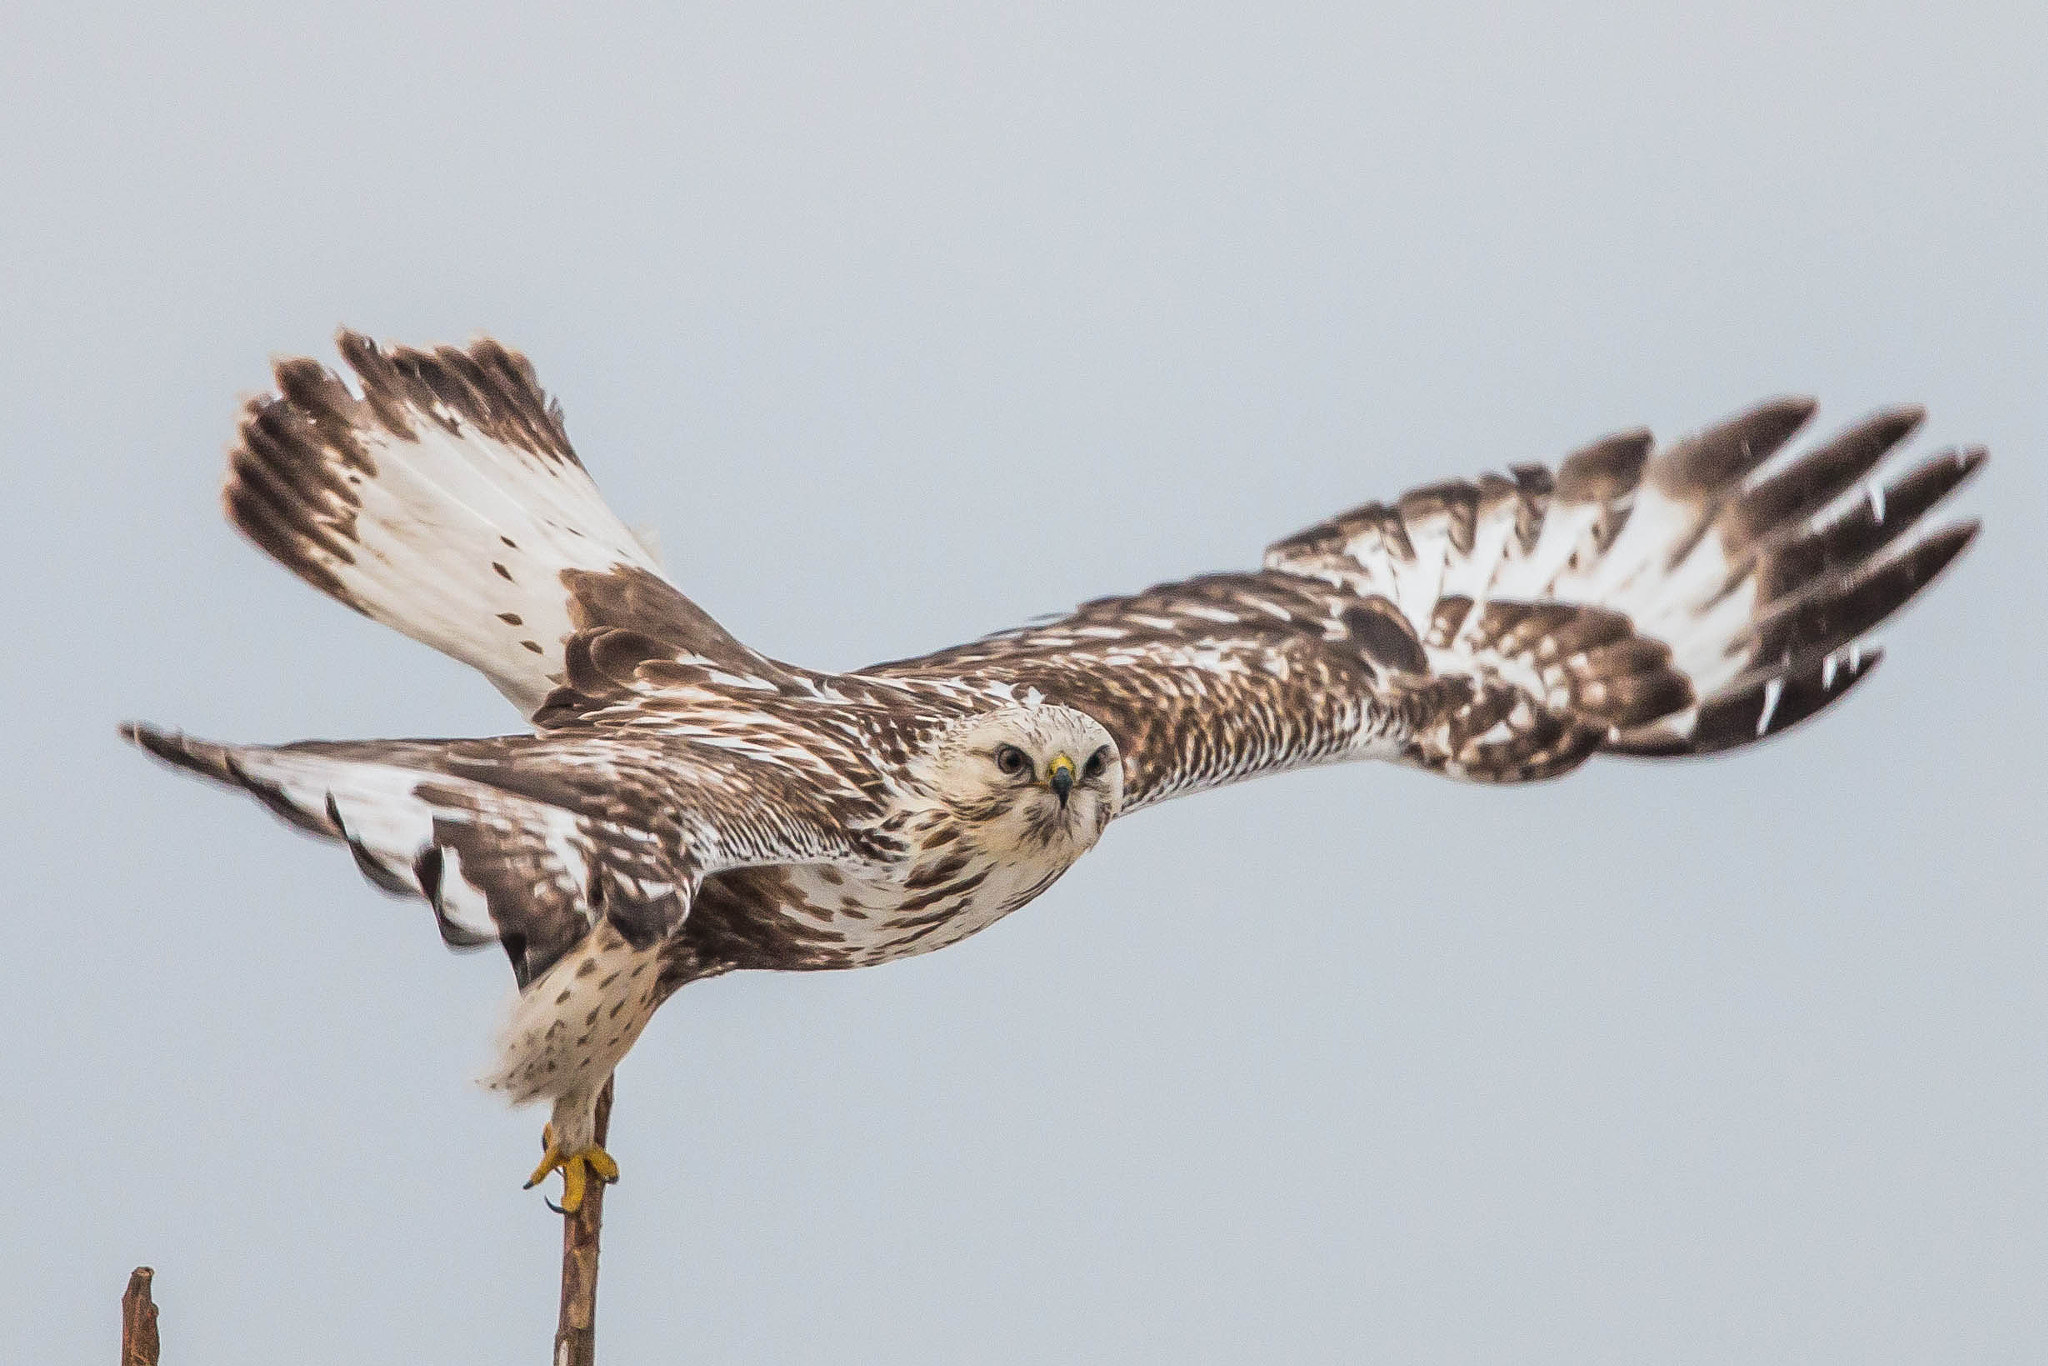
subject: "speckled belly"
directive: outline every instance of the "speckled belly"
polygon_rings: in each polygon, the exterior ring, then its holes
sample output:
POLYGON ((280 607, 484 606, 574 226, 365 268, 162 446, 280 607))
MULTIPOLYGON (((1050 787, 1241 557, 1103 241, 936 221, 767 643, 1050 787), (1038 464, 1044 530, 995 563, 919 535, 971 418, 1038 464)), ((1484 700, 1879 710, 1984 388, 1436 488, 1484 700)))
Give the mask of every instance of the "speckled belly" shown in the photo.
POLYGON ((610 924, 602 924, 522 992, 500 1036, 498 1069, 483 1081, 489 1088, 506 1093, 514 1103, 575 1092, 595 1091, 632 1046, 665 995, 658 946, 636 951, 610 924))

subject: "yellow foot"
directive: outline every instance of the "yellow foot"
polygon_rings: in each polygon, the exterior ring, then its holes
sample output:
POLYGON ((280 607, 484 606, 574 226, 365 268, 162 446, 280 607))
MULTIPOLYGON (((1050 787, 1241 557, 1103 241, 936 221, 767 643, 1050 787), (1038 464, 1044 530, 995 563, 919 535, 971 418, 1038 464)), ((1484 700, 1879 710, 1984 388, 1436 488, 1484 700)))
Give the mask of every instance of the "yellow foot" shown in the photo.
POLYGON ((605 1184, 615 1183, 619 1177, 619 1169, 614 1159, 600 1147, 592 1146, 573 1153, 565 1153, 554 1143, 552 1126, 544 1126, 545 1154, 524 1187, 530 1189, 559 1169, 564 1178, 564 1193, 559 1209, 566 1214, 575 1214, 583 1203, 588 1181, 592 1177, 605 1184))

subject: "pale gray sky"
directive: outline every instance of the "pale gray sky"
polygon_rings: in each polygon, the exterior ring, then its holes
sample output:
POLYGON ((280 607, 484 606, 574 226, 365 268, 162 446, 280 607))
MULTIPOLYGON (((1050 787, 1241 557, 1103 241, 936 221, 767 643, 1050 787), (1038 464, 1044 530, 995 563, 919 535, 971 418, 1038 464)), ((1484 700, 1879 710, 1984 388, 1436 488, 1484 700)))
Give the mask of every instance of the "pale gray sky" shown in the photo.
POLYGON ((494 957, 450 958, 424 912, 367 889, 343 856, 119 746, 113 724, 133 715, 244 739, 504 731, 516 719, 480 679, 324 601, 235 539, 214 506, 222 450, 271 353, 327 350, 337 322, 408 342, 494 333, 533 356, 600 483, 707 609, 764 651, 825 667, 902 655, 1155 579, 1254 563, 1264 543, 1371 495, 1532 458, 1638 421, 1675 435, 1769 392, 1816 392, 1831 423, 1898 399, 1931 405, 1924 444, 1988 442, 1994 465, 1961 502, 1989 519, 1977 550, 1901 622, 1878 677, 1819 725, 1722 763, 1594 765, 1558 785, 1494 792, 1373 767, 1269 780, 1133 818, 1040 902, 962 947, 878 971, 704 983, 667 1007, 621 1072, 601 1330, 610 1361, 2025 1361, 2048 1333, 2048 916, 2042 907, 2048 299, 2048 14, 2038 5, 1346 6, 1191 15, 1186 7, 694 6, 681 16, 559 5, 20 7, 0 48, 0 417, 10 649, 3 1143, 15 1188, 0 1218, 0 1361, 109 1360, 126 1270, 156 1264, 168 1362, 540 1361, 554 1315, 557 1224, 521 1182, 540 1124, 472 1088, 509 975, 494 957))

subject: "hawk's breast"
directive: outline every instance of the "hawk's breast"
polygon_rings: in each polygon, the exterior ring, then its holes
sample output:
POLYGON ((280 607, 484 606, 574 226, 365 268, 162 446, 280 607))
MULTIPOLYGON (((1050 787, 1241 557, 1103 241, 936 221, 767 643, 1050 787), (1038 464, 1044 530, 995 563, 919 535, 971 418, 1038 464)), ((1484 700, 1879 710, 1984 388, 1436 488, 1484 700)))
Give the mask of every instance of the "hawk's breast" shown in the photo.
POLYGON ((1044 892, 1073 862, 1050 851, 1045 858, 1004 862, 961 843, 923 852, 900 878, 862 878, 828 865, 796 865, 738 870, 706 880, 684 931, 704 956, 747 969, 820 970, 870 966, 948 946, 977 932, 1044 892))

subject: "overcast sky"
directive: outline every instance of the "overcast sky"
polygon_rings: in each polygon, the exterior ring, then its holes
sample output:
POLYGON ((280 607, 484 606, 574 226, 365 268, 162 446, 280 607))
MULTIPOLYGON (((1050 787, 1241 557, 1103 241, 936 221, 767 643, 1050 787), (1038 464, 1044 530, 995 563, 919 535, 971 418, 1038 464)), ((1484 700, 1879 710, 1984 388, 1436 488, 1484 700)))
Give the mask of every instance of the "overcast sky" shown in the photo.
POLYGON ((1989 520, 1977 549, 1890 632, 1878 676, 1812 729, 1718 763, 1596 762, 1562 783, 1498 792, 1372 766, 1262 781, 1132 818, 1037 904, 954 950, 863 973, 722 978, 672 1001, 620 1071, 600 1332, 611 1362, 2034 1361, 2048 1328, 2048 916, 2042 904, 2048 301, 2048 12, 2035 5, 1348 6, 1191 17, 1186 7, 732 6, 653 16, 576 6, 18 6, 0 51, 0 444, 9 622, 0 1131, 13 1187, 0 1216, 0 1361, 110 1361, 126 1271, 155 1264, 167 1362, 543 1361, 555 1311, 558 1222, 522 1190, 542 1115, 507 1112, 473 1085, 510 980, 499 957, 446 955, 423 908, 381 898, 337 851, 127 751, 113 726, 137 716, 232 739, 494 733, 518 720, 481 679, 319 597, 236 540, 214 502, 237 407, 279 352, 329 356, 337 323, 413 343, 495 334, 533 357, 592 472, 627 519, 653 527, 678 582, 744 640, 776 656, 837 668, 933 648, 1098 594, 1255 562, 1264 543, 1373 495, 1559 452, 1637 422, 1675 436, 1768 393, 1815 392, 1828 425, 1904 399, 1931 406, 1922 448, 1984 441, 1994 464, 1959 503, 1989 520))

